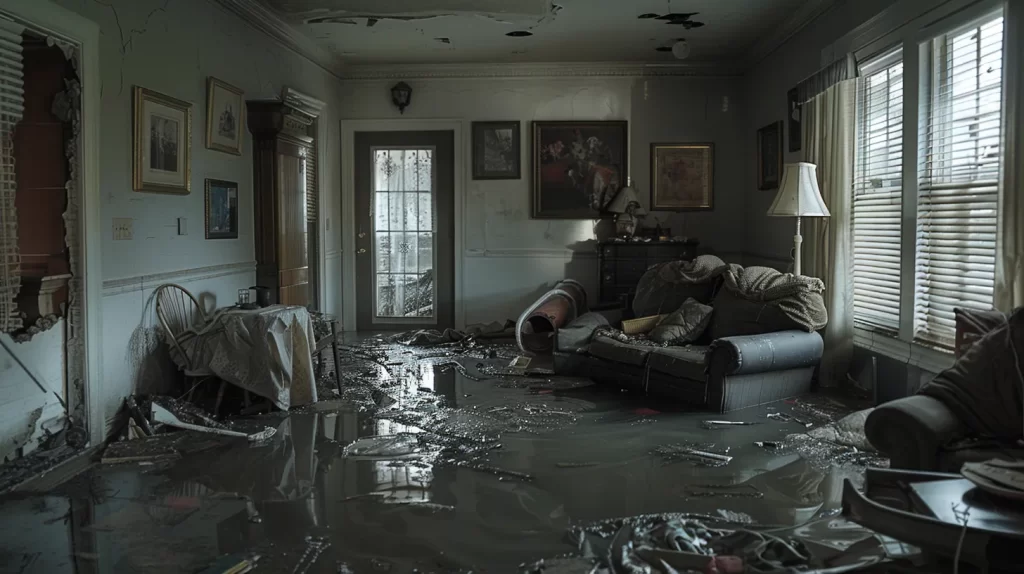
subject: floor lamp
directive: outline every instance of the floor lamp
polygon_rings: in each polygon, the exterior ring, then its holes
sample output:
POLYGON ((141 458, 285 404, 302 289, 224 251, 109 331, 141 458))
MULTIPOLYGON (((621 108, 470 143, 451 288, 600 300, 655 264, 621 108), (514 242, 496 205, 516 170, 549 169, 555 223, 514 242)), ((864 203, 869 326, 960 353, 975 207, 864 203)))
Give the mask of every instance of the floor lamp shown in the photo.
POLYGON ((830 213, 821 196, 817 180, 815 164, 800 162, 785 165, 778 193, 767 213, 768 216, 783 217, 796 217, 796 233, 794 237, 794 275, 801 275, 801 249, 802 245, 801 226, 801 217, 829 217, 830 213))

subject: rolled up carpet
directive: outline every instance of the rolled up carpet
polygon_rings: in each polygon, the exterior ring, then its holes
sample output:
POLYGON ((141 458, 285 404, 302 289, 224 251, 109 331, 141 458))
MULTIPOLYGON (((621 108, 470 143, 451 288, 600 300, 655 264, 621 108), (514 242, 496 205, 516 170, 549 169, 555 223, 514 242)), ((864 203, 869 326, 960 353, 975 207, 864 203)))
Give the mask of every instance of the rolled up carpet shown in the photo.
POLYGON ((545 354, 554 351, 554 332, 587 311, 586 292, 581 284, 569 278, 560 281, 521 314, 516 325, 516 337, 519 348, 525 352, 545 354))

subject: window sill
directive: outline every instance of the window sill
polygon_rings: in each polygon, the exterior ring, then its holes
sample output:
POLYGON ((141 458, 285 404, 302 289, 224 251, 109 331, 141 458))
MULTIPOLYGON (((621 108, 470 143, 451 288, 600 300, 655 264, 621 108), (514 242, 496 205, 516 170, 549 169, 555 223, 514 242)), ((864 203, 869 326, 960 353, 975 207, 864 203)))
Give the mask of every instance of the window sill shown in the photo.
POLYGON ((873 351, 903 363, 913 365, 933 373, 938 373, 952 366, 954 359, 952 352, 946 352, 922 345, 901 340, 887 333, 872 330, 858 325, 854 330, 854 344, 859 347, 873 351))

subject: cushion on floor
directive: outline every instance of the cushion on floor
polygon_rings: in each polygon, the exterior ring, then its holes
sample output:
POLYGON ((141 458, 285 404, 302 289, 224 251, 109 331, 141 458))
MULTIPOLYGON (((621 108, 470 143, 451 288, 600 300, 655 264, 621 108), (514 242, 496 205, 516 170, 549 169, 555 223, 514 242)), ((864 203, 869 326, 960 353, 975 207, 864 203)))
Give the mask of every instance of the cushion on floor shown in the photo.
POLYGON ((649 360, 649 366, 651 370, 673 376, 700 381, 706 380, 705 368, 705 360, 709 347, 705 346, 686 346, 679 347, 656 348, 652 350, 649 360))
POLYGON ((607 360, 635 366, 644 366, 648 356, 657 347, 631 344, 619 341, 606 335, 598 335, 593 338, 590 348, 590 354, 596 357, 607 360))

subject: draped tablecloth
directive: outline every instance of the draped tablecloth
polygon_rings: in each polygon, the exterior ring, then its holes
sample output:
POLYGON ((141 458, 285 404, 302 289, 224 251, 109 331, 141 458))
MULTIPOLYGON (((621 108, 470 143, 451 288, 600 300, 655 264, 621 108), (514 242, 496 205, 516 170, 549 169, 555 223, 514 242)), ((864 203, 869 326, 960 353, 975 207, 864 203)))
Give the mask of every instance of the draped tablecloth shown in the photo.
POLYGON ((205 323, 188 330, 178 337, 178 342, 191 360, 187 360, 171 345, 171 358, 190 376, 214 376, 270 400, 280 409, 287 410, 292 406, 311 404, 318 401, 311 355, 315 349, 315 337, 310 316, 305 307, 276 305, 256 310, 243 310, 235 308, 220 309, 205 323))

